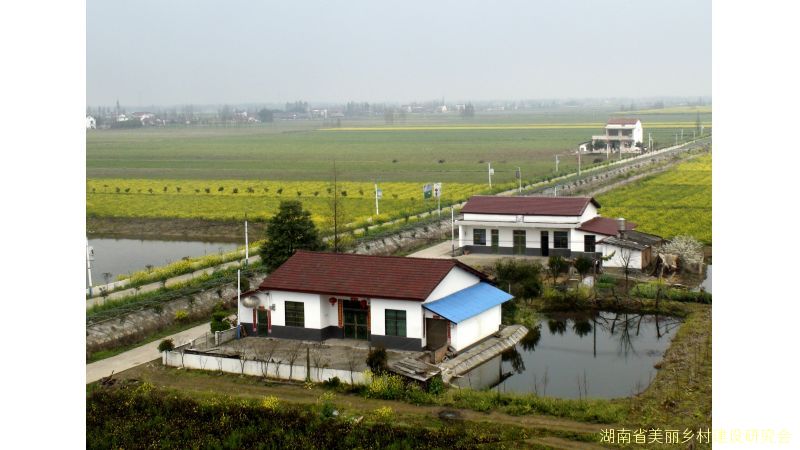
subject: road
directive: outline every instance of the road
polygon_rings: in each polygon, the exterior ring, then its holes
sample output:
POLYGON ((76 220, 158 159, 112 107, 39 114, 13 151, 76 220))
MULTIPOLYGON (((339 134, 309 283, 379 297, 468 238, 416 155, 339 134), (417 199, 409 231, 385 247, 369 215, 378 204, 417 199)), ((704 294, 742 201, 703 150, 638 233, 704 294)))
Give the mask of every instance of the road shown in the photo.
MULTIPOLYGON (((88 384, 113 373, 118 373, 161 357, 157 349, 161 340, 152 342, 108 358, 86 365, 86 383, 88 384)), ((164 338, 165 339, 171 338, 176 346, 181 345, 201 336, 210 330, 210 323, 206 323, 164 338)))

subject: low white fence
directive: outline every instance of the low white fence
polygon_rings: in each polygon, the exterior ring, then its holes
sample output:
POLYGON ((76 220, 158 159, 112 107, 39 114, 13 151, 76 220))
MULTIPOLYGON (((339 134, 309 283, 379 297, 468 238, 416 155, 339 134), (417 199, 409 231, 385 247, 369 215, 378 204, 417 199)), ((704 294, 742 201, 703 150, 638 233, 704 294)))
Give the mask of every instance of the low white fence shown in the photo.
POLYGON ((206 353, 201 353, 189 350, 187 345, 162 353, 162 363, 166 366, 205 370, 289 380, 305 381, 307 377, 314 382, 323 382, 338 376, 341 382, 355 384, 365 384, 364 373, 347 370, 311 367, 309 371, 306 366, 298 365, 292 365, 282 361, 274 361, 242 360, 235 356, 229 356, 206 353))

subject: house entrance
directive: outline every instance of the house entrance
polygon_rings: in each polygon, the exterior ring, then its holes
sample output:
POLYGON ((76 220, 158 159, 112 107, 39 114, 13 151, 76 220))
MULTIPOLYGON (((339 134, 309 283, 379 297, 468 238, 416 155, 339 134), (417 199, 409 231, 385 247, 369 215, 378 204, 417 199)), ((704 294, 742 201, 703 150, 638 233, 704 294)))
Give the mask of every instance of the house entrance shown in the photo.
POLYGON ((448 335, 449 321, 440 319, 429 318, 425 318, 426 333, 427 339, 427 348, 431 350, 439 349, 440 348, 448 343, 448 335))
POLYGON ((541 235, 540 233, 541 239, 541 255, 544 256, 549 256, 549 232, 547 231, 541 231, 541 235))
POLYGON ((264 309, 258 309, 257 312, 257 336, 268 336, 269 324, 269 311, 264 309))
POLYGON ((369 305, 365 302, 346 300, 343 304, 343 329, 345 338, 353 339, 368 340, 369 338, 368 316, 369 312, 369 305))

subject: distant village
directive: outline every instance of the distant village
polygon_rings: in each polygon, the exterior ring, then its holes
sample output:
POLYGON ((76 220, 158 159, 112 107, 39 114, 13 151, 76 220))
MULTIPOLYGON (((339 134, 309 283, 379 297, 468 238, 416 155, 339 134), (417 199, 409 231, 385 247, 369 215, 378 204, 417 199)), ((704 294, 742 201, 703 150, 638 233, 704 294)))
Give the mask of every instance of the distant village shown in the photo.
POLYGON ((132 128, 162 126, 219 125, 225 126, 303 120, 321 121, 323 126, 338 127, 346 119, 382 120, 387 124, 402 123, 408 120, 423 119, 439 115, 469 119, 477 113, 486 114, 497 114, 543 110, 551 111, 561 109, 567 112, 580 108, 598 108, 598 118, 605 118, 610 110, 633 111, 640 109, 658 109, 673 106, 703 106, 709 102, 703 98, 691 99, 678 98, 665 101, 660 99, 637 104, 620 99, 612 99, 585 101, 528 100, 514 101, 448 102, 443 99, 403 104, 369 103, 353 101, 341 104, 325 104, 311 105, 306 101, 287 102, 281 109, 278 105, 240 105, 236 106, 188 105, 165 107, 133 108, 120 105, 118 100, 114 106, 86 107, 86 129, 132 128))

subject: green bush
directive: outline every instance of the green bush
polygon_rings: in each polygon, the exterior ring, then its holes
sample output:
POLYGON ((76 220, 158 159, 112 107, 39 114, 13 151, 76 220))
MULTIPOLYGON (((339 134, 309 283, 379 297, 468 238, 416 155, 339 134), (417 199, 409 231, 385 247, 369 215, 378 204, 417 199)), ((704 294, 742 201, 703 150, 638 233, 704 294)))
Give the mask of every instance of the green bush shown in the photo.
POLYGON ((383 346, 377 345, 378 346, 371 347, 368 353, 366 360, 367 365, 373 373, 380 374, 386 372, 387 368, 387 363, 388 359, 387 355, 386 350, 383 346))
POLYGON ((174 343, 172 339, 165 339, 160 342, 158 346, 158 350, 160 353, 166 351, 171 351, 175 349, 174 343))

